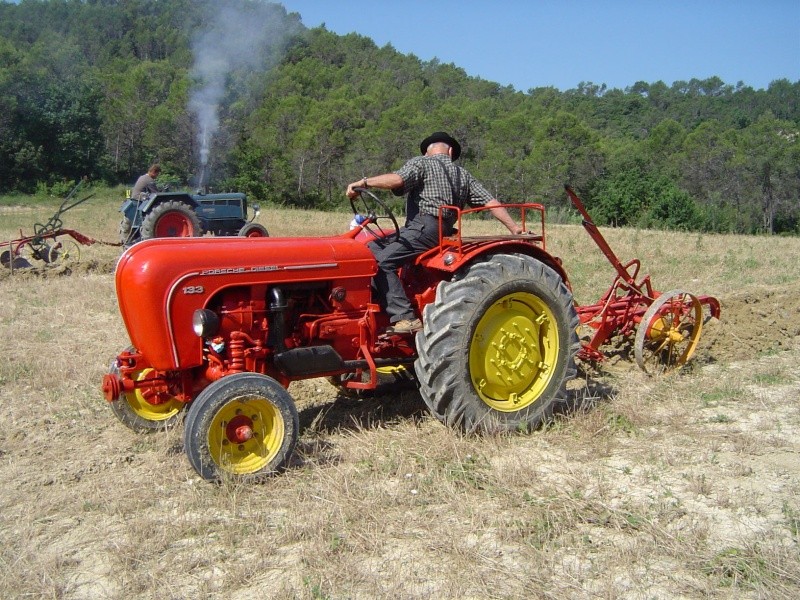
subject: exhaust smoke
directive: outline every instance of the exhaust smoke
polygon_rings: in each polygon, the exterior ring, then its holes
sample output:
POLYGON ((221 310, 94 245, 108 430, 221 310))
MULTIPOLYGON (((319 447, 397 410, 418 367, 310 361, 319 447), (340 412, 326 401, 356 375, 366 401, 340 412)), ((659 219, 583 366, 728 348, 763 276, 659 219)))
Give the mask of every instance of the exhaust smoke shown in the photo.
POLYGON ((217 2, 209 2, 204 25, 193 37, 192 46, 194 61, 191 73, 193 85, 189 103, 190 112, 197 118, 197 155, 199 159, 198 188, 202 189, 206 182, 213 140, 220 127, 220 108, 251 92, 254 75, 265 73, 278 62, 284 44, 288 37, 300 30, 301 26, 298 20, 288 18, 283 6, 250 0, 224 0, 217 2), (237 85, 230 85, 234 79, 237 85))

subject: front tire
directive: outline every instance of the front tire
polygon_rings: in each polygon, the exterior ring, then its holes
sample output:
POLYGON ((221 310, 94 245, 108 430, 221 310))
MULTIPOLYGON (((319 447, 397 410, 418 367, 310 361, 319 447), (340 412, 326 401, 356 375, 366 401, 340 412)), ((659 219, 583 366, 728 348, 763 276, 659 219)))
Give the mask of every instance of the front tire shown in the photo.
POLYGON ((202 230, 199 218, 190 205, 178 201, 167 201, 155 207, 143 220, 141 227, 141 239, 169 237, 197 237, 202 235, 202 230))
POLYGON ((270 237, 266 227, 258 223, 251 222, 244 225, 239 231, 237 236, 244 237, 270 237))
POLYGON ((292 398, 284 388, 272 378, 254 373, 239 373, 222 378, 205 388, 192 403, 185 423, 184 446, 190 463, 199 475, 208 481, 220 481, 223 477, 251 481, 262 481, 286 468, 297 441, 299 433, 299 417, 292 398))
MULTIPOLYGON (((128 392, 122 391, 110 404, 110 408, 119 421, 133 431, 145 433, 169 429, 175 426, 181 418, 185 403, 173 397, 150 397, 148 392, 138 389, 128 392), (154 403, 155 398, 160 401, 154 403)), ((151 368, 146 368, 132 373, 132 379, 140 381, 156 377, 160 374, 151 368)), ((115 360, 108 373, 118 378, 120 372, 115 360)))
POLYGON ((551 419, 555 408, 566 403, 566 382, 576 375, 574 359, 580 345, 576 330, 579 324, 571 293, 557 273, 542 263, 524 255, 495 255, 491 259, 471 264, 456 280, 440 282, 435 302, 426 306, 423 315, 424 329, 416 335, 418 357, 415 366, 422 396, 431 412, 445 424, 471 432, 487 432, 529 430, 551 419))

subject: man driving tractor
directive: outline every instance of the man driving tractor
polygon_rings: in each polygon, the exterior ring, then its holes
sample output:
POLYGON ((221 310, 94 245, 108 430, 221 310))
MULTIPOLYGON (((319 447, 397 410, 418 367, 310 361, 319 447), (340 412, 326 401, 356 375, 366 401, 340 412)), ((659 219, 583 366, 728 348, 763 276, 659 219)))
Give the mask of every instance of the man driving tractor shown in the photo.
MULTIPOLYGON (((410 159, 397 171, 372 177, 365 177, 348 185, 346 193, 351 200, 358 195, 357 188, 375 188, 391 190, 395 195, 406 195, 406 222, 399 232, 399 236, 390 240, 376 240, 368 244, 378 263, 378 269, 373 282, 379 299, 390 317, 390 326, 386 333, 412 333, 422 328, 422 323, 405 293, 398 272, 398 268, 439 243, 439 212, 441 207, 451 205, 463 208, 465 204, 490 207, 493 215, 516 236, 523 231, 497 199, 464 168, 454 164, 461 154, 461 145, 446 132, 434 132, 420 143, 420 156, 410 159)), ((443 216, 444 235, 452 235, 456 216, 445 208, 443 216)))

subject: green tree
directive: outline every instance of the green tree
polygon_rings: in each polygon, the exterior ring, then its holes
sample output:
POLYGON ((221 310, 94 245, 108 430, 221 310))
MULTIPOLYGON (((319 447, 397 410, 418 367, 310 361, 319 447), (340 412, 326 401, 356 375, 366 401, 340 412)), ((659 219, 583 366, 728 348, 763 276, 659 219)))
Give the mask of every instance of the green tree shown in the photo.
POLYGON ((764 90, 711 77, 672 83, 636 81, 624 90, 584 81, 574 89, 534 88, 524 93, 467 74, 460 66, 403 54, 356 33, 339 36, 322 27, 306 29, 280 5, 251 0, 130 0, 126 2, 29 0, 18 4, 0 3, 0 188, 28 190, 85 175, 129 183, 154 158, 187 184, 197 179, 199 122, 188 101, 204 77, 195 66, 199 51, 227 47, 250 31, 271 33, 228 64, 214 106, 218 120, 206 172, 212 185, 238 187, 269 201, 326 208, 344 204, 343 187, 358 176, 394 169, 415 152, 420 139, 435 130, 447 130, 463 143, 462 162, 503 200, 540 200, 557 209, 566 208, 562 185, 569 182, 607 222, 664 227, 695 227, 718 231, 796 233, 800 200, 798 132, 800 125, 800 81, 775 80, 764 90), (238 36, 229 35, 227 15, 234 13, 247 16, 238 36))
POLYGON ((724 220, 716 222, 716 215, 722 207, 730 206, 735 210, 736 220, 732 227, 734 231, 752 231, 754 216, 752 204, 747 201, 743 181, 740 176, 743 157, 736 131, 725 129, 719 121, 711 120, 703 123, 686 136, 678 161, 681 178, 680 184, 701 205, 705 207, 705 212, 712 220, 708 227, 715 231, 723 231, 731 225, 724 220))
POLYGON ((184 148, 191 148, 193 144, 191 137, 186 135, 186 125, 177 128, 173 127, 173 116, 184 112, 186 104, 186 71, 176 69, 168 61, 146 62, 118 63, 116 70, 106 73, 104 79, 105 98, 103 104, 104 121, 103 129, 109 148, 109 156, 113 171, 126 180, 136 175, 152 161, 170 155, 175 156, 178 163, 187 164, 186 156, 177 158, 177 150, 170 150, 176 131, 180 134, 178 140, 184 148))
POLYGON ((747 196, 757 201, 753 203, 760 214, 760 230, 769 233, 774 233, 778 230, 777 223, 783 223, 782 229, 786 227, 794 229, 793 224, 797 222, 800 209, 797 200, 800 195, 800 170, 796 158, 800 153, 800 128, 793 123, 776 119, 771 113, 767 112, 754 124, 742 131, 742 145, 745 157, 744 172, 744 183, 747 187, 747 196))

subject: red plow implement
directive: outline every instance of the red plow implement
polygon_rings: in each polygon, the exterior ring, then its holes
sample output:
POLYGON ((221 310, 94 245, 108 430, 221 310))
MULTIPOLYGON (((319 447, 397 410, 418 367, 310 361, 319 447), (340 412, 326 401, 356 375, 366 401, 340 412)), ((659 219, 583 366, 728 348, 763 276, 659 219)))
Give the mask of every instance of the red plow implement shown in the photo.
POLYGON ((583 217, 582 225, 615 269, 616 275, 608 291, 594 304, 576 307, 581 323, 595 331, 590 340, 584 343, 577 356, 583 360, 600 361, 605 358, 600 348, 615 336, 634 338, 634 353, 637 364, 648 373, 662 373, 682 367, 691 357, 696 350, 705 320, 720 317, 720 304, 716 298, 708 296, 697 296, 682 290, 674 290, 663 293, 654 290, 649 275, 638 276, 642 265, 637 258, 623 264, 605 240, 580 199, 570 187, 564 186, 573 204, 583 217))
POLYGON ((35 223, 34 228, 34 234, 30 236, 24 236, 20 229, 20 238, 4 242, 0 241, 0 265, 13 270, 33 267, 31 260, 39 260, 48 264, 70 262, 76 262, 80 260, 80 246, 98 243, 105 245, 119 246, 120 244, 99 241, 82 234, 75 230, 63 228, 61 214, 93 197, 93 193, 75 201, 71 200, 82 184, 78 184, 63 201, 54 215, 45 224, 35 223))

